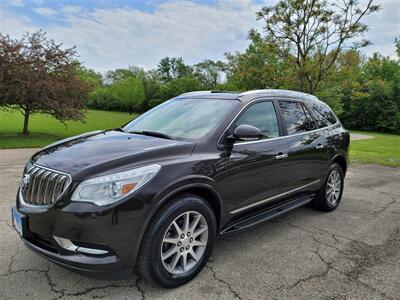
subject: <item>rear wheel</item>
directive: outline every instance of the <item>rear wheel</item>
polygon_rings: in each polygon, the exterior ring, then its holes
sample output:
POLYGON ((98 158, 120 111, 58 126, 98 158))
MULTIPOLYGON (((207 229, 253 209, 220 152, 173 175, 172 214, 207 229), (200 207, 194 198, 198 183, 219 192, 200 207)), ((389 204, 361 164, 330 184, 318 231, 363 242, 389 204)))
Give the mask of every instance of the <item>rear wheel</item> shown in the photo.
POLYGON ((187 282, 196 276, 204 266, 207 261, 212 249, 216 235, 216 222, 214 214, 208 203, 198 196, 190 194, 182 194, 174 199, 156 213, 144 237, 137 263, 139 273, 145 278, 163 287, 170 288, 176 287, 187 282))
POLYGON ((344 181, 344 175, 343 170, 339 164, 333 163, 330 167, 323 186, 317 194, 312 203, 315 208, 324 211, 331 211, 337 208, 340 202, 343 193, 344 181))

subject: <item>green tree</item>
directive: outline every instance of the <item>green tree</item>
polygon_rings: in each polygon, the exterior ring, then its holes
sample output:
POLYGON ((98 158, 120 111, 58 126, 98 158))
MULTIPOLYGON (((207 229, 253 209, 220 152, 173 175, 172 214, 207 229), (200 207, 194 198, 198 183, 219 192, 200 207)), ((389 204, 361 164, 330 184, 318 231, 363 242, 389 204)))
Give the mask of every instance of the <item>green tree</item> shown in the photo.
POLYGON ((174 97, 186 92, 196 91, 201 89, 201 86, 199 82, 196 78, 192 77, 182 77, 184 78, 179 78, 172 80, 171 81, 167 83, 162 85, 160 89, 160 100, 166 100, 174 97))
POLYGON ((175 57, 169 58, 171 57, 165 57, 160 60, 157 70, 160 78, 163 82, 168 82, 172 80, 185 77, 189 77, 193 75, 193 70, 191 66, 185 64, 183 59, 180 57, 175 58, 175 57))
POLYGON ((227 62, 226 67, 227 76, 229 84, 235 86, 240 90, 246 90, 270 88, 284 88, 293 89, 296 87, 294 63, 293 58, 289 53, 288 49, 273 43, 269 43, 262 39, 259 33, 252 31, 249 36, 250 40, 250 44, 244 53, 226 53, 227 62))
POLYGON ((224 75, 224 66, 223 62, 219 61, 215 61, 207 59, 203 61, 194 65, 193 70, 194 68, 194 75, 197 77, 201 84, 203 86, 207 89, 212 89, 216 87, 219 82, 220 84, 224 75))
POLYGON ((396 132, 400 132, 400 63, 390 58, 375 53, 362 67, 357 79, 352 81, 350 91, 345 103, 345 108, 341 117, 344 123, 351 128, 367 130, 372 130, 396 132))
POLYGON ((397 55, 400 60, 400 37, 396 37, 395 40, 395 46, 397 55))
POLYGON ((366 40, 359 39, 368 29, 367 25, 362 23, 363 18, 380 9, 379 5, 373 5, 373 0, 368 0, 365 6, 361 5, 359 0, 330 1, 326 0, 281 0, 273 6, 264 6, 257 14, 257 18, 264 21, 265 40, 271 43, 284 46, 294 56, 299 90, 311 93, 315 91, 322 80, 326 77, 333 66, 342 50, 352 42, 354 48, 363 47, 370 43, 366 40))
POLYGON ((109 88, 111 94, 117 99, 118 99, 121 105, 123 110, 132 114, 133 112, 140 111, 143 102, 145 98, 145 93, 144 88, 142 82, 138 79, 133 77, 129 77, 126 79, 115 83, 109 88))
POLYGON ((131 77, 136 77, 136 75, 133 70, 132 71, 129 67, 128 69, 121 68, 110 71, 108 71, 105 76, 105 81, 107 85, 111 85, 120 81, 126 80, 127 79, 131 77))
POLYGON ((79 78, 86 83, 86 84, 89 88, 91 92, 98 88, 102 87, 103 83, 103 79, 101 74, 91 69, 89 69, 84 66, 79 62, 74 62, 76 63, 75 72, 78 77, 79 78))

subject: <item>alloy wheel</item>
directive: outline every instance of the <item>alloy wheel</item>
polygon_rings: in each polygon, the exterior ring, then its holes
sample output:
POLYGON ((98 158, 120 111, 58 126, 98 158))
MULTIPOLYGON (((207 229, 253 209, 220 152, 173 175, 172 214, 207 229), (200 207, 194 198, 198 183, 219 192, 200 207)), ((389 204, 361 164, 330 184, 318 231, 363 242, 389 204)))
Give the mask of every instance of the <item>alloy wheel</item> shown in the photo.
POLYGON ((326 198, 330 205, 332 206, 336 206, 339 200, 340 195, 342 187, 342 182, 341 175, 338 170, 334 169, 330 174, 327 181, 326 190, 326 198))
POLYGON ((196 266, 203 256, 207 247, 208 237, 208 227, 207 222, 203 215, 195 211, 188 211, 179 216, 168 226, 161 244, 161 260, 164 267, 169 273, 177 275, 185 273, 189 271, 196 266))

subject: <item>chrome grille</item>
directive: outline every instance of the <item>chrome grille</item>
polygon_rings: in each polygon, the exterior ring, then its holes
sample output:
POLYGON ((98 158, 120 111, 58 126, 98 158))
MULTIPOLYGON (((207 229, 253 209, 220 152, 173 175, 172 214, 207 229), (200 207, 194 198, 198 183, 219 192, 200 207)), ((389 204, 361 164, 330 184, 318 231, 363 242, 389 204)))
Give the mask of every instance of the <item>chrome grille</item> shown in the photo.
POLYGON ((21 185, 21 192, 23 200, 26 204, 38 206, 44 206, 52 204, 59 199, 59 198, 68 187, 71 182, 71 177, 67 174, 35 165, 24 174, 21 185))

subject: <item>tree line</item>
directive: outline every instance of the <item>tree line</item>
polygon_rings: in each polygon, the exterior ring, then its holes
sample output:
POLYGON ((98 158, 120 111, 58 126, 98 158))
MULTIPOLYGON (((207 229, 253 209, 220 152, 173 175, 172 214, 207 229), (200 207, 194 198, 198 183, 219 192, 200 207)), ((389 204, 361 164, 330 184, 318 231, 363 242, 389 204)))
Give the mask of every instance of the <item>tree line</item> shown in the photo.
POLYGON ((331 106, 348 129, 400 132, 400 40, 396 39, 397 58, 392 58, 376 53, 368 57, 359 50, 369 45, 369 41, 362 38, 369 27, 361 21, 381 8, 370 0, 364 6, 357 0, 330 1, 326 0, 281 0, 275 5, 263 7, 256 16, 264 26, 262 31, 250 30, 248 47, 242 52, 226 53, 223 61, 206 60, 189 66, 181 57, 166 57, 161 59, 155 69, 148 70, 135 66, 108 71, 102 74, 87 68, 76 60, 75 48, 63 50, 61 46, 47 39, 43 31, 28 35, 23 40, 13 40, 0 33, 0 106, 20 109, 25 116, 38 111, 51 113, 61 121, 68 119, 82 119, 82 108, 136 112, 143 112, 181 93, 199 90, 219 90, 242 91, 267 88, 290 89, 314 94, 331 106), (70 114, 75 109, 81 113, 70 114), (29 72, 36 73, 28 76, 29 72))

